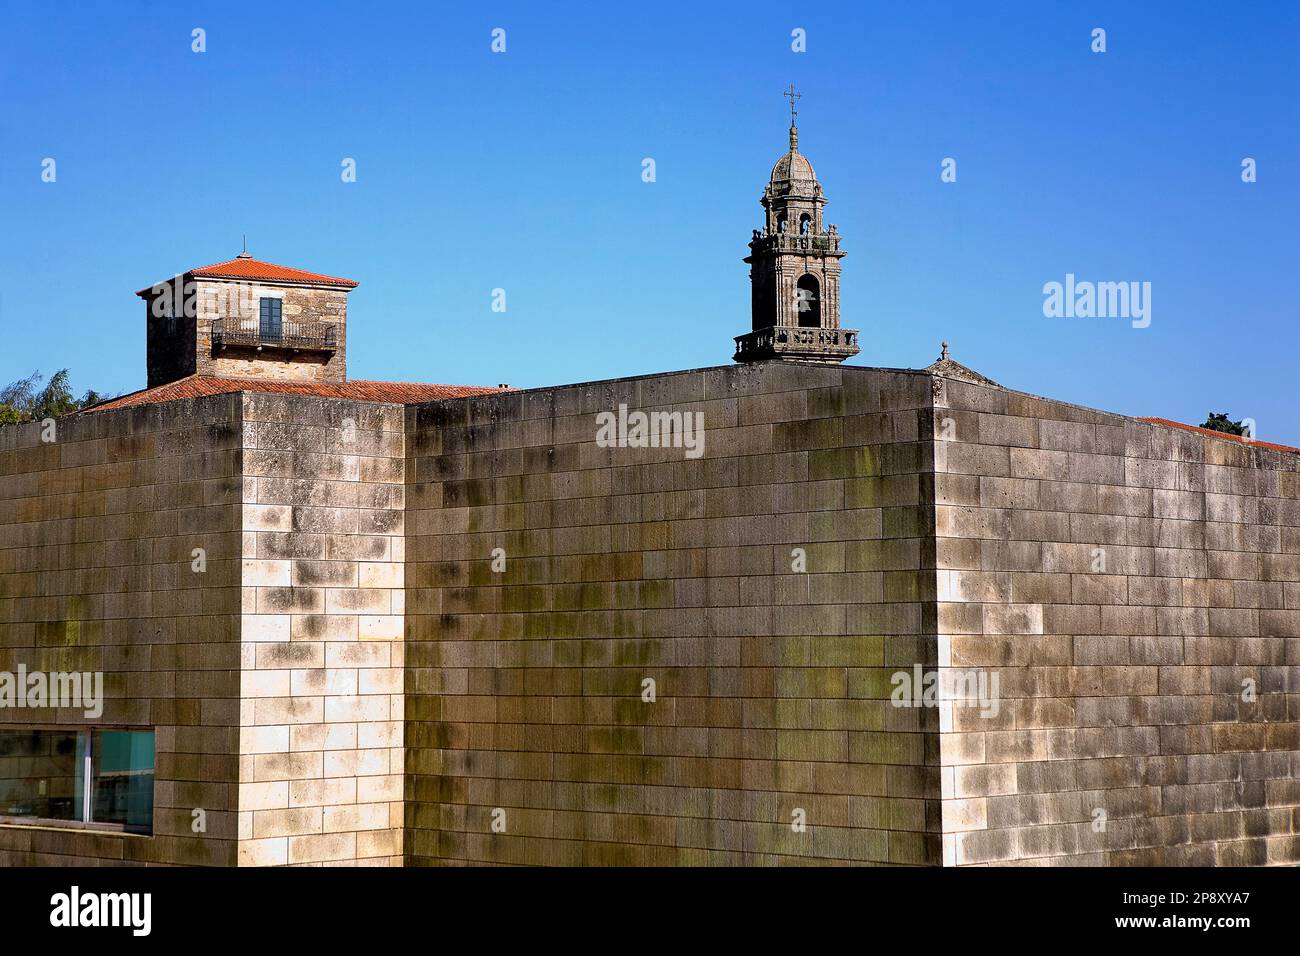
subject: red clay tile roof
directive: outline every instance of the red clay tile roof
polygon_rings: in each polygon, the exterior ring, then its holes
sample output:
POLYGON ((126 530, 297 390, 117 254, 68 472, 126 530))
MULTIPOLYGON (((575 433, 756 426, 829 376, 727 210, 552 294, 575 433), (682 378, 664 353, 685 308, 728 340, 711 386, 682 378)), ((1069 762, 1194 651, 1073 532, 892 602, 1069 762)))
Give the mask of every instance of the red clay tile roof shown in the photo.
POLYGON ((1279 451, 1295 453, 1300 453, 1300 449, 1292 446, 1261 441, 1217 431, 1198 426, 1194 426, 1166 419, 1153 417, 1142 417, 1137 420, 1202 434, 1209 437, 1232 441, 1242 444, 1279 451))
MULTIPOLYGON (((241 256, 231 260, 190 270, 185 276, 190 276, 285 282, 342 287, 349 289, 355 288, 359 283, 353 280, 314 273, 241 256)), ((155 287, 151 286, 136 292, 139 296, 146 297, 155 287)))
POLYGON ((185 378, 149 389, 140 390, 85 409, 96 412, 213 395, 249 391, 400 404, 414 403, 495 393, 506 390, 492 387, 370 381, 359 380, 337 383, 269 382, 192 375, 185 378))

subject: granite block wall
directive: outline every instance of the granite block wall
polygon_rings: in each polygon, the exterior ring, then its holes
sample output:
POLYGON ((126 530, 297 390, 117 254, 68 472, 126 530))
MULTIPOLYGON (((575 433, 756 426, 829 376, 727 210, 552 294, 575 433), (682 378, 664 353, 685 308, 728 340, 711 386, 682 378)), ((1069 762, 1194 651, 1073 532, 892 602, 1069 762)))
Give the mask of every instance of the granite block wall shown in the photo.
POLYGON ((890 707, 891 675, 934 660, 930 378, 886 371, 771 364, 722 368, 438 403, 407 409, 407 863, 644 864, 938 863, 940 857, 937 710, 890 707), (633 410, 701 413, 706 430, 703 455, 688 458, 683 448, 599 447, 597 414, 633 410))
POLYGON ((152 836, 62 827, 0 825, 0 865, 150 864, 231 865, 235 860, 240 681, 238 631, 240 604, 240 453, 238 395, 59 419, 51 433, 38 423, 0 428, 0 671, 103 672, 105 702, 101 718, 89 720, 82 709, 0 707, 0 727, 95 726, 155 730, 156 751, 155 811, 152 836), (205 570, 195 571, 195 548, 204 549, 205 570), (204 811, 200 833, 194 810, 204 811))
POLYGON ((404 532, 405 482, 404 416, 401 406, 246 393, 243 408, 242 696, 240 724, 239 861, 240 865, 400 865, 402 861, 404 532))
POLYGON ((999 673, 1002 701, 995 717, 970 706, 953 707, 942 737, 944 858, 946 864, 1193 865, 1293 864, 1300 861, 1300 457, 975 384, 942 380, 936 396, 936 520, 939 664, 999 673))
POLYGON ((155 831, 149 836, 67 827, 0 824, 0 864, 141 863, 232 865, 402 864, 404 410, 393 406, 246 393, 70 417, 57 422, 57 441, 42 443, 39 424, 0 429, 0 670, 104 671, 106 704, 101 719, 69 710, 0 708, 0 727, 121 727, 156 731, 155 831), (195 809, 204 810, 203 831, 195 833, 195 809))
MULTIPOLYGON (((48 443, 39 424, 0 428, 0 670, 103 670, 107 694, 101 725, 157 731, 154 835, 0 823, 0 864, 149 863, 276 865, 650 864, 1265 865, 1300 861, 1300 456, 1182 431, 927 372, 762 363, 406 406, 245 393, 68 417, 48 443), (601 415, 640 412, 703 415, 702 448, 603 442, 601 415), (934 678, 938 689, 918 707, 904 699, 934 678)), ((85 726, 81 712, 1 708, 0 727, 85 726)))

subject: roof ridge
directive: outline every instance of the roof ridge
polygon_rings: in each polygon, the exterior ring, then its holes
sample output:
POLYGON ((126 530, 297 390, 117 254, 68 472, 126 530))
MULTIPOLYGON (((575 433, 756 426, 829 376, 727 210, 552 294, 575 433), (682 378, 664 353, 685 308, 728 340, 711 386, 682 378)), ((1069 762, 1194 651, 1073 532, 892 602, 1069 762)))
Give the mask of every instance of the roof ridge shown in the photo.
POLYGON ((1300 453, 1300 448, 1283 444, 1264 441, 1250 437, 1229 433, 1159 417, 1138 416, 1137 420, 1150 424, 1154 424, 1188 431, 1208 437, 1232 441, 1248 447, 1259 447, 1267 449, 1295 453, 1300 453))
POLYGON ((242 255, 212 264, 192 268, 140 290, 135 294, 146 298, 159 287, 183 278, 192 276, 204 279, 235 279, 256 282, 277 282, 321 286, 336 286, 350 291, 358 286, 360 282, 342 277, 320 273, 242 255))
POLYGON ((517 391, 517 389, 509 388, 503 388, 499 386, 463 386, 445 383, 418 382, 391 380, 349 379, 342 383, 337 384, 368 384, 422 387, 483 388, 492 391, 517 391))
MULTIPOLYGON (((193 268, 188 270, 188 274, 199 274, 223 267, 232 266, 237 266, 242 269, 251 266, 268 266, 273 268, 342 284, 357 285, 355 281, 341 277, 329 275, 252 257, 239 256, 220 262, 193 268)), ((233 269, 231 274, 239 275, 233 269)))
POLYGON ((185 399, 239 393, 279 394, 397 404, 414 404, 429 401, 497 394, 506 391, 498 387, 431 383, 390 382, 374 380, 348 380, 340 382, 270 381, 231 378, 194 373, 176 380, 122 395, 87 408, 81 411, 105 411, 185 399))

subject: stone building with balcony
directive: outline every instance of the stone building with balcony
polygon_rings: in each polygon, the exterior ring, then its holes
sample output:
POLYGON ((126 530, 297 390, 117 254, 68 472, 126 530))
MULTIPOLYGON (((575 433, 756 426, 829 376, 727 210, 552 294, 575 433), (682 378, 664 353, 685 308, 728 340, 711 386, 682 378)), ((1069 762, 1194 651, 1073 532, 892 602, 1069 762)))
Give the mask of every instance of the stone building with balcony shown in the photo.
POLYGON ((146 306, 148 388, 192 375, 260 381, 313 382, 339 383, 346 379, 347 296, 357 282, 260 261, 243 252, 233 260, 197 268, 138 291, 146 306))
POLYGON ((149 289, 148 387, 59 421, 54 437, 40 423, 0 428, 0 864, 441 865, 489 864, 1262 865, 1300 863, 1300 449, 1077 406, 1009 389, 942 354, 921 370, 838 365, 860 345, 839 320, 840 237, 820 220, 825 198, 793 131, 762 198, 767 220, 751 241, 752 321, 731 365, 529 390, 356 381, 344 373, 347 281, 240 258, 185 274, 179 298, 149 289), (704 416, 702 455, 672 446, 601 443, 599 416, 623 410, 704 416), (12 674, 102 673, 102 710, 14 702, 12 674), (232 306, 230 286, 252 290, 232 306))

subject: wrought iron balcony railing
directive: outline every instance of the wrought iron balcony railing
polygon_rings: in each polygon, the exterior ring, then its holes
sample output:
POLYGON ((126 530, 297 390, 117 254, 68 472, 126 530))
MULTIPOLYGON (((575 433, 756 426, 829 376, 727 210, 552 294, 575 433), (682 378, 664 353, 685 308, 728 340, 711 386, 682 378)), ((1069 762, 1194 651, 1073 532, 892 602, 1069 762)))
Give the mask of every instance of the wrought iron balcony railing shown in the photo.
POLYGON ((337 347, 337 326, 331 323, 287 321, 266 325, 257 319, 223 318, 213 320, 211 324, 212 348, 216 350, 230 346, 284 349, 302 351, 335 351, 337 347))

